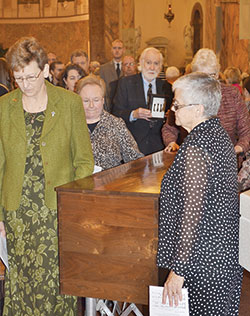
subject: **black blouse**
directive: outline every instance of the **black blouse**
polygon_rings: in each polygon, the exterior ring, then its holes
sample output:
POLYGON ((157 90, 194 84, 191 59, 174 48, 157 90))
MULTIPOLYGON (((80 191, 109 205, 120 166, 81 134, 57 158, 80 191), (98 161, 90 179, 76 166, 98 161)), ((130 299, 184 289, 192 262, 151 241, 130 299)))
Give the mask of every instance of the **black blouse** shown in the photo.
POLYGON ((238 266, 238 242, 239 220, 237 181, 237 168, 236 157, 233 145, 229 137, 220 124, 219 119, 215 118, 205 121, 194 128, 186 138, 177 154, 174 162, 163 178, 161 187, 159 217, 159 238, 157 262, 160 267, 169 268, 179 275, 186 276, 193 270, 200 271, 229 273, 230 269, 238 266))

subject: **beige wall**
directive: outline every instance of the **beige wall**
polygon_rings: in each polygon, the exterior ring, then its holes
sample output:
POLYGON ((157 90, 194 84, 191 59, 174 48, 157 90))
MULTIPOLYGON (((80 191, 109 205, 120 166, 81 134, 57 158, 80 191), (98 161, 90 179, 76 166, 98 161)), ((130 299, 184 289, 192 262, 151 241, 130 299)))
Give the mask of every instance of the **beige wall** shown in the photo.
POLYGON ((175 15, 175 17, 171 24, 170 28, 168 27, 168 23, 163 16, 167 9, 166 0, 135 0, 135 27, 141 26, 142 34, 141 45, 141 49, 146 48, 146 41, 153 37, 162 36, 168 38, 169 41, 168 46, 168 65, 171 66, 173 65, 179 67, 185 65, 185 52, 184 47, 183 32, 185 25, 190 24, 192 10, 195 3, 199 2, 202 5, 203 15, 205 14, 205 0, 196 1, 192 0, 185 1, 177 0, 172 1, 172 10, 175 15))

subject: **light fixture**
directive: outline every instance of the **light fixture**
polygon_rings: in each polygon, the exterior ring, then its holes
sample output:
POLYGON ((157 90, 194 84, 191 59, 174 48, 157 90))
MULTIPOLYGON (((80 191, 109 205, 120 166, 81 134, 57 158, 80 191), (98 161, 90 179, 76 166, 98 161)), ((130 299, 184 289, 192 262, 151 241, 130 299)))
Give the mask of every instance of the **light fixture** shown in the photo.
POLYGON ((170 24, 174 18, 175 15, 174 14, 172 11, 172 6, 171 1, 168 5, 168 12, 166 13, 164 13, 164 18, 169 22, 169 26, 170 28, 170 24))

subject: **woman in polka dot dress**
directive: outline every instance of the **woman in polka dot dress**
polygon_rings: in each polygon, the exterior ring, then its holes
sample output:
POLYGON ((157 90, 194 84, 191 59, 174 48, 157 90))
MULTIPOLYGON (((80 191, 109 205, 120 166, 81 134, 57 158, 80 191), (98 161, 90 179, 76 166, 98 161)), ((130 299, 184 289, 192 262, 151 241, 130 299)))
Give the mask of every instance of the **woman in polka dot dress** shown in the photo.
POLYGON ((170 273, 164 285, 163 296, 163 304, 168 297, 171 305, 177 305, 181 297, 181 287, 188 287, 190 316, 225 316, 238 315, 242 278, 242 269, 238 262, 239 214, 237 176, 237 164, 234 148, 229 137, 216 117, 220 104, 221 97, 220 86, 217 80, 208 75, 200 73, 193 73, 182 77, 175 82, 173 86, 175 97, 172 107, 176 116, 176 124, 185 128, 189 133, 177 154, 174 162, 163 178, 161 188, 159 218, 159 239, 157 261, 158 266, 169 269, 170 273))

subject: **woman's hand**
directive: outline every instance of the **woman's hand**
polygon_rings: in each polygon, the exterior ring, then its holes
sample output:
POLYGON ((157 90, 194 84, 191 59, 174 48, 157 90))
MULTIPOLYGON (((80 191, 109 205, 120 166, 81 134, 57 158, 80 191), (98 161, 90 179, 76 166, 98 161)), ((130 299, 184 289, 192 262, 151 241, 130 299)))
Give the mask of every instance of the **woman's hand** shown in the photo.
POLYGON ((172 308, 174 302, 175 307, 176 306, 178 306, 179 300, 182 301, 182 287, 184 283, 184 277, 182 277, 176 274, 172 271, 170 271, 170 273, 168 277, 166 283, 165 281, 162 299, 162 303, 165 304, 166 304, 166 299, 168 295, 169 300, 169 304, 172 308))
POLYGON ((166 152, 174 152, 178 151, 179 147, 179 145, 177 143, 173 142, 169 143, 168 146, 163 150, 166 152))
POLYGON ((234 147, 236 154, 242 153, 243 152, 243 148, 241 146, 237 145, 234 147))
POLYGON ((0 221, 0 234, 4 237, 6 237, 6 233, 4 223, 3 221, 0 221))

